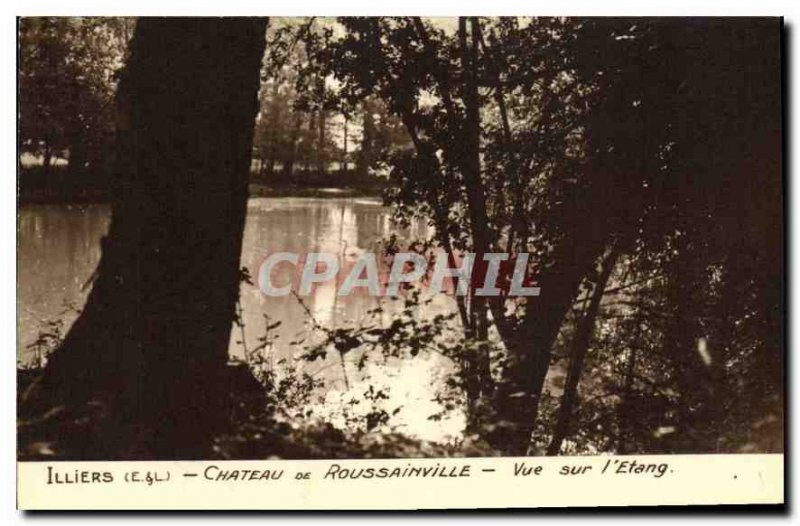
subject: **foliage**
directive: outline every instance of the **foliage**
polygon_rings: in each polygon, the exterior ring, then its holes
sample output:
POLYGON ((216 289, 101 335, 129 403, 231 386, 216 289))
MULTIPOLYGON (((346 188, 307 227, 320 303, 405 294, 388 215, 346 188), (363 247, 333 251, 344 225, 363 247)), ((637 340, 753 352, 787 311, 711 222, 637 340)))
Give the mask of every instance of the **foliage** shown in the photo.
POLYGON ((330 24, 325 21, 278 20, 272 24, 267 36, 269 44, 262 74, 263 81, 260 98, 260 112, 256 122, 254 146, 259 181, 267 183, 285 183, 339 186, 345 184, 360 186, 375 182, 375 177, 385 173, 384 161, 388 151, 408 146, 408 140, 396 119, 391 116, 378 98, 372 98, 353 105, 331 95, 328 86, 330 78, 314 70, 309 58, 311 41, 321 45, 332 35, 330 24))
POLYGON ((73 171, 82 172, 89 164, 96 170, 106 159, 114 132, 114 94, 117 70, 122 66, 133 25, 132 20, 123 18, 21 18, 19 26, 20 151, 43 157, 44 166, 49 166, 53 158, 68 156, 73 171))
POLYGON ((724 371, 752 351, 763 357, 751 396, 778 408, 778 398, 759 389, 779 385, 780 345, 768 332, 776 329, 777 288, 754 269, 766 264, 767 276, 777 276, 779 218, 777 58, 766 64, 758 57, 778 52, 775 28, 759 22, 751 26, 712 21, 690 23, 637 19, 459 19, 457 26, 411 17, 338 19, 338 30, 289 34, 305 43, 309 65, 300 75, 331 78, 328 95, 352 106, 376 95, 405 127, 415 149, 396 151, 389 159, 392 186, 387 196, 399 227, 420 216, 436 228, 433 242, 450 254, 462 250, 528 252, 543 288, 543 297, 527 301, 467 299, 458 306, 465 338, 477 345, 478 352, 461 351, 468 408, 476 429, 505 429, 496 445, 511 451, 535 450, 548 433, 547 420, 555 416, 547 375, 574 358, 564 350, 582 319, 572 306, 585 301, 599 283, 592 269, 609 249, 623 254, 623 265, 609 285, 612 289, 634 281, 622 310, 608 304, 586 321, 594 327, 585 380, 603 410, 596 416, 594 403, 577 415, 583 436, 593 448, 612 450, 627 447, 620 438, 628 429, 613 422, 652 407, 651 420, 632 441, 649 450, 707 447, 716 435, 721 441, 732 427, 709 425, 709 414, 731 414, 719 408, 726 373, 712 372, 696 350, 701 341, 719 341, 716 330, 727 333, 719 345, 738 358, 722 359, 724 371), (730 222, 748 195, 750 169, 767 190, 756 212, 730 222), (741 280, 752 285, 754 305, 740 310, 732 296, 720 297, 720 291, 741 280), (758 319, 760 328, 733 348, 730 326, 758 319), (651 437, 671 434, 680 440, 654 443, 651 437), (635 348, 642 363, 626 368, 635 348), (488 423, 476 408, 492 406, 488 423), (656 388, 640 392, 641 376, 656 388), (769 227, 768 241, 752 234, 769 227), (636 332, 646 324, 649 337, 636 332), (641 394, 641 407, 630 409, 641 394), (734 136, 732 128, 748 130, 734 136))

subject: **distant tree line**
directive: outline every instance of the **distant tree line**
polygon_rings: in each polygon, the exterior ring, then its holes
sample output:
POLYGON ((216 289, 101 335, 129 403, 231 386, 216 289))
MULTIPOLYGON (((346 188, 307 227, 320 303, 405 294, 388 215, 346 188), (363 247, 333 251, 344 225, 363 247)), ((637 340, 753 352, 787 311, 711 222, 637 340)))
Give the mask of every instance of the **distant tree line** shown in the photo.
POLYGON ((107 164, 113 145, 115 112, 114 97, 118 69, 124 64, 126 49, 134 27, 134 20, 123 18, 21 18, 19 24, 19 117, 20 153, 27 153, 40 158, 44 171, 49 171, 55 159, 60 158, 67 160, 70 172, 79 173, 86 169, 99 169, 107 164))
POLYGON ((329 86, 333 79, 324 74, 309 74, 310 64, 305 43, 310 34, 322 35, 330 30, 330 25, 290 19, 276 22, 268 34, 268 55, 262 74, 262 84, 254 144, 254 167, 257 181, 291 183, 307 185, 362 183, 378 178, 386 181, 388 174, 386 160, 394 150, 411 148, 411 143, 399 119, 390 112, 379 98, 366 98, 355 104, 347 104, 332 95, 329 86))
MULTIPOLYGON (((29 161, 23 164, 27 176, 21 182, 23 191, 29 187, 55 187, 107 186, 107 173, 114 161, 114 136, 116 113, 114 98, 119 72, 125 61, 136 19, 118 18, 21 18, 19 25, 19 153, 29 161)), ((367 185, 386 180, 388 173, 384 161, 390 151, 410 147, 410 142, 400 123, 378 99, 366 100, 356 106, 345 106, 334 99, 326 98, 325 78, 318 77, 310 81, 298 73, 303 67, 305 48, 296 44, 282 62, 271 64, 268 60, 263 68, 253 152, 252 180, 266 184, 321 186, 367 185)), ((279 25, 270 31, 277 43, 283 31, 279 25)))

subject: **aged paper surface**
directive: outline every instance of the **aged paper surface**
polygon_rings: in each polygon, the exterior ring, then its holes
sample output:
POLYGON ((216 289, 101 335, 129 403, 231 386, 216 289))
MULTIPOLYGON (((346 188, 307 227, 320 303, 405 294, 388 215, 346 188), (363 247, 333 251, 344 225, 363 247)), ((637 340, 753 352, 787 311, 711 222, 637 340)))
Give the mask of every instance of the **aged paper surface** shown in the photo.
POLYGON ((532 507, 745 504, 778 504, 783 502, 783 455, 676 455, 672 456, 460 459, 439 459, 177 462, 114 462, 20 463, 19 507, 23 509, 251 509, 274 510, 333 509, 416 509, 527 508, 532 507), (668 466, 663 476, 657 471, 636 473, 638 466, 668 466), (90 481, 97 472, 102 481, 90 481))
POLYGON ((781 53, 783 26, 780 18, 390 17, 105 18, 36 16, 18 18, 18 70, 17 421, 18 507, 25 509, 443 509, 784 503, 785 348, 781 53))

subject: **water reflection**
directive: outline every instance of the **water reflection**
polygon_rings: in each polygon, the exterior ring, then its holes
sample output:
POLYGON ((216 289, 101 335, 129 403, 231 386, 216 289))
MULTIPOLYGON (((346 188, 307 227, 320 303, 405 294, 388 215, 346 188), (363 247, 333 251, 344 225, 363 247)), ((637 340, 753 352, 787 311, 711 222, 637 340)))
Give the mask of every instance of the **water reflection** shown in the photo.
POLYGON ((26 347, 35 341, 45 322, 60 319, 64 320, 66 328, 73 323, 77 313, 71 307, 81 308, 88 293, 87 283, 100 258, 99 239, 107 232, 110 216, 110 207, 102 205, 83 206, 61 205, 34 205, 21 207, 18 218, 17 287, 18 320, 17 359, 26 362, 32 351, 26 347))
MULTIPOLYGON (((65 302, 81 306, 88 292, 83 288, 99 260, 99 239, 108 229, 109 209, 105 206, 37 205, 22 207, 19 218, 18 277, 18 360, 30 359, 30 352, 25 346, 35 341, 42 321, 62 317, 68 325, 74 321, 74 313, 63 314, 65 302)), ((352 260, 365 250, 380 253, 383 241, 391 232, 389 213, 377 200, 341 198, 258 198, 249 201, 241 262, 255 275, 262 260, 270 252, 330 252, 352 260)), ((325 360, 300 364, 306 371, 325 380, 327 390, 319 395, 326 401, 315 409, 331 421, 343 423, 343 409, 353 396, 360 396, 368 387, 366 379, 377 388, 388 387, 390 398, 385 404, 388 410, 403 406, 394 420, 403 432, 429 439, 441 439, 447 435, 456 436, 463 427, 463 419, 456 417, 433 423, 427 418, 439 410, 432 399, 444 376, 451 373, 450 364, 439 356, 421 354, 413 360, 395 360, 383 365, 371 364, 360 372, 350 358, 341 365, 338 353, 330 352, 325 360)), ((291 362, 302 349, 290 343, 300 335, 310 341, 320 336, 310 329, 306 309, 292 296, 266 298, 255 286, 243 284, 241 292, 244 329, 234 328, 229 351, 233 358, 244 358, 245 348, 253 349, 264 332, 265 313, 272 322, 281 321, 275 342, 266 358, 273 364, 284 358, 291 362)), ((399 307, 393 301, 361 295, 337 298, 335 282, 322 284, 305 302, 315 322, 324 327, 335 328, 367 320, 368 312, 382 302, 381 324, 388 325, 399 307)), ((418 314, 427 317, 455 308, 450 297, 439 295, 418 314)), ((290 279, 292 271, 289 266, 277 266, 273 275, 276 284, 290 279)), ((403 234, 411 239, 427 236, 426 225, 419 223, 403 234)))

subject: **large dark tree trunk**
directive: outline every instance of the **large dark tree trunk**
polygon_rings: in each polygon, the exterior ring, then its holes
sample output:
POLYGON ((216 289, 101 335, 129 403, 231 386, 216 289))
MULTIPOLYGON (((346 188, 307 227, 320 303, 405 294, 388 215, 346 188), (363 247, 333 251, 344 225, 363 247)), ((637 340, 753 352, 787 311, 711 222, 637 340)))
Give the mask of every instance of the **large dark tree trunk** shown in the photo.
POLYGON ((85 309, 50 360, 39 385, 42 399, 61 404, 84 404, 91 399, 103 401, 119 433, 148 437, 131 446, 131 439, 118 437, 124 446, 111 453, 121 456, 188 458, 200 455, 221 420, 225 370, 231 326, 239 289, 240 255, 247 196, 247 185, 261 61, 264 53, 266 19, 143 19, 137 24, 127 65, 118 91, 118 163, 111 226, 102 243, 102 256, 85 309))

